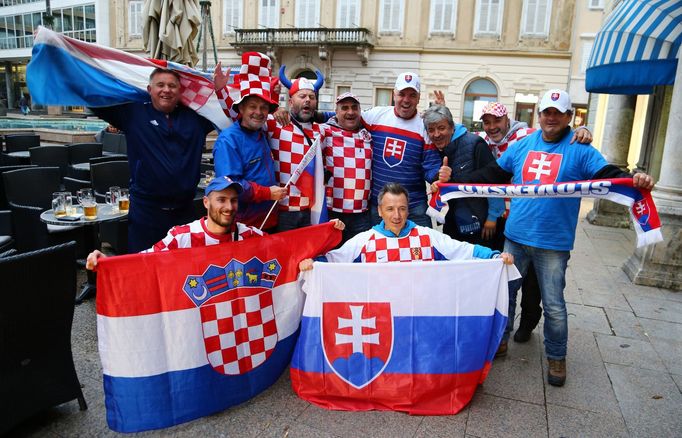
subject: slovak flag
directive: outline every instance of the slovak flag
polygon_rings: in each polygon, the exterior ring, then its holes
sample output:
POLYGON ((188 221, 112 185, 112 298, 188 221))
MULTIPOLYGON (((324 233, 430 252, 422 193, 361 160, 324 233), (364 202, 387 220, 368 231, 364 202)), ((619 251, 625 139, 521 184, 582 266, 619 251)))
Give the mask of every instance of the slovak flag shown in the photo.
POLYGON ((150 99, 147 90, 150 73, 157 67, 175 70, 181 78, 181 102, 213 123, 219 130, 227 128, 232 122, 225 114, 214 91, 211 75, 171 61, 147 59, 122 51, 70 38, 40 26, 35 36, 31 60, 27 68, 27 84, 34 102, 45 105, 66 105, 102 107, 134 102, 146 102, 150 99))
POLYGON ((340 241, 341 233, 328 224, 272 235, 205 247, 105 258, 98 264, 97 324, 99 351, 102 364, 107 422, 111 429, 120 432, 135 432, 172 426, 220 411, 249 399, 272 385, 288 366, 296 341, 304 297, 297 281, 299 260, 326 252, 340 241))
POLYGON ((311 209, 311 221, 312 225, 329 222, 327 207, 323 165, 324 161, 320 145, 321 137, 318 136, 293 172, 287 185, 292 184, 297 186, 302 195, 314 200, 311 209))
POLYGON ((313 270, 304 273, 306 299, 301 326, 301 331, 292 360, 290 372, 293 389, 301 398, 323 407, 342 410, 393 410, 422 415, 441 415, 457 413, 470 401, 478 385, 485 380, 506 326, 508 303, 508 281, 520 277, 516 268, 504 266, 500 260, 456 261, 365 264, 331 263, 315 263, 313 270), (442 280, 447 278, 457 278, 456 282, 442 280))

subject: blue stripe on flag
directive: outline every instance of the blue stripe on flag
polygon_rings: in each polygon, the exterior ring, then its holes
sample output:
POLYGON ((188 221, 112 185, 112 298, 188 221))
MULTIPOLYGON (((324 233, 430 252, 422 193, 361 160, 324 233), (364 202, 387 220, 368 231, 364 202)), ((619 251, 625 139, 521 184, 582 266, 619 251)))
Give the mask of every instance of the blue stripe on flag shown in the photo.
MULTIPOLYGON (((500 342, 508 319, 496 310, 494 315, 486 316, 394 317, 394 343, 392 355, 384 373, 423 374, 439 374, 464 373, 479 370, 482 363, 492 360, 500 342)), ((320 318, 303 316, 301 324, 301 332, 298 345, 292 361, 292 367, 305 372, 332 372, 325 360, 321 343, 320 318)))
POLYGON ((297 337, 297 333, 279 341, 271 356, 262 364, 246 374, 235 376, 229 376, 218 373, 209 365, 193 369, 170 372, 155 376, 131 378, 104 376, 105 403, 107 410, 107 421, 110 428, 118 432, 134 432, 167 427, 214 413, 246 401, 270 386, 278 379, 289 363, 297 337), (173 394, 172 400, 168 395, 173 394))
POLYGON ((34 45, 32 58, 27 68, 27 84, 34 102, 45 105, 71 105, 97 107, 108 106, 136 101, 145 102, 149 100, 149 94, 144 90, 137 89, 114 77, 72 56, 64 49, 45 44, 34 45), (68 75, 55 74, 55 72, 69 72, 68 75))

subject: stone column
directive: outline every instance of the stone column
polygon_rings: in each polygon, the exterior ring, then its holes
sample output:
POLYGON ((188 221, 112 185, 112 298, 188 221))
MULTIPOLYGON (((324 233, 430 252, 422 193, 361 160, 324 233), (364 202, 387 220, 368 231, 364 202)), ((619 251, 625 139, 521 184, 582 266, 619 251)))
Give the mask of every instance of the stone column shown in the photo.
MULTIPOLYGON (((601 150, 608 163, 627 170, 627 162, 637 96, 633 95, 609 95, 608 100, 603 140, 601 150)), ((593 209, 587 214, 587 219, 591 224, 606 226, 626 228, 630 226, 630 221, 628 213, 625 207, 606 200, 595 200, 593 209)))
POLYGON ((7 108, 9 109, 13 108, 14 102, 15 101, 13 85, 14 83, 12 72, 12 63, 9 61, 5 61, 5 74, 6 86, 7 104, 7 108))
POLYGON ((679 128, 682 124, 682 63, 678 63, 668 122, 662 159, 660 179, 651 193, 659 214, 664 241, 654 245, 649 245, 643 248, 636 249, 631 257, 625 262, 623 269, 634 283, 677 290, 682 290, 682 159, 682 132, 679 128))

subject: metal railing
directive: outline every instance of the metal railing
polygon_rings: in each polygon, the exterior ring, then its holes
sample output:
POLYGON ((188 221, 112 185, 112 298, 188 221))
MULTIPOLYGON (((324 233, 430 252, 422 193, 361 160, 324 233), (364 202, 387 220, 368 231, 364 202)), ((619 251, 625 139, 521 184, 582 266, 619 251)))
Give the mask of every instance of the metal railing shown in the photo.
POLYGON ((265 45, 270 46, 315 46, 319 45, 340 46, 350 46, 355 47, 359 46, 374 47, 370 31, 364 28, 318 28, 314 29, 294 28, 290 29, 272 28, 266 29, 235 29, 235 41, 231 44, 236 47, 241 47, 265 45))

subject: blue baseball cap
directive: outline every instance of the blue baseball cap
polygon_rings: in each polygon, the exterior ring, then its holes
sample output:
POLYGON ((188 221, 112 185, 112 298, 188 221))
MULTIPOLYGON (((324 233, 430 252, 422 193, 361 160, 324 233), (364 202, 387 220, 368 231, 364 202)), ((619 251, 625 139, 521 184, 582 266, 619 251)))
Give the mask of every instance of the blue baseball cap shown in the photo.
POLYGON ((237 192, 239 194, 243 192, 243 188, 240 183, 233 180, 227 176, 220 177, 216 177, 209 183, 205 189, 205 196, 208 196, 211 192, 216 191, 220 191, 230 187, 234 188, 237 192))

